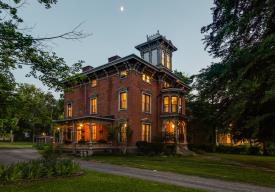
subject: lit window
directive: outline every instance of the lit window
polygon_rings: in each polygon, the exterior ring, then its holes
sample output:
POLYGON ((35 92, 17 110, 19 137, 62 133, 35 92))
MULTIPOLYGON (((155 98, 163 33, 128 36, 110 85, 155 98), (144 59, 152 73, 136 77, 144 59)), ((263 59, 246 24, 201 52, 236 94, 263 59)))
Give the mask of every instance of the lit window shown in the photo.
POLYGON ((161 53, 162 54, 161 57, 161 62, 164 67, 165 65, 165 53, 163 49, 161 53))
POLYGON ((151 95, 143 93, 142 96, 142 112, 145 112, 150 113, 151 111, 151 95))
POLYGON ((122 70, 124 71, 120 71, 120 78, 126 78, 128 74, 127 71, 128 70, 122 70))
POLYGON ((169 54, 167 54, 167 68, 171 70, 171 59, 169 54))
POLYGON ((172 96, 171 99, 171 112, 177 112, 177 107, 178 97, 174 96, 172 96))
POLYGON ((95 87, 97 85, 97 81, 98 80, 94 79, 92 80, 91 81, 91 87, 95 87))
POLYGON ((127 123, 123 123, 122 125, 121 123, 120 134, 120 142, 122 143, 126 143, 127 141, 127 123))
POLYGON ((163 99, 163 112, 169 112, 169 97, 167 96, 166 95, 163 99))
POLYGON ((91 98, 90 101, 90 113, 93 114, 97 113, 97 98, 95 97, 93 98, 91 98))
POLYGON ((127 108, 127 92, 125 91, 123 91, 119 93, 119 109, 122 110, 126 110, 127 108))
POLYGON ((95 141, 96 139, 96 124, 94 123, 92 123, 92 140, 95 141))
POLYGON ((165 88, 169 88, 170 86, 170 84, 166 81, 164 81, 163 86, 165 88))
POLYGON ((142 124, 142 141, 151 142, 151 135, 150 137, 151 133, 151 124, 142 124))
POLYGON ((148 83, 152 82, 151 81, 151 77, 150 76, 146 74, 142 74, 142 80, 148 83))
POLYGON ((72 104, 70 103, 68 104, 67 105, 67 117, 72 117, 72 104))

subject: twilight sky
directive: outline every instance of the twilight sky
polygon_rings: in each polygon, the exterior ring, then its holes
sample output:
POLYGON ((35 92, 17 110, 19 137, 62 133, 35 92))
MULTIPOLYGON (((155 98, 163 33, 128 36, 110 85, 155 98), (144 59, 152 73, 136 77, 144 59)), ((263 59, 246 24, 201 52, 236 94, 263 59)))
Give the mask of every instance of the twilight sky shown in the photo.
MULTIPOLYGON (((139 44, 146 41, 146 35, 155 34, 157 30, 174 44, 178 49, 173 56, 173 69, 185 72, 190 75, 194 74, 214 61, 204 49, 202 40, 203 36, 200 32, 201 27, 210 23, 212 18, 210 9, 212 6, 212 0, 80 0, 61 0, 49 10, 45 9, 35 1, 29 0, 19 12, 22 16, 25 22, 25 27, 33 27, 31 33, 35 36, 52 36, 69 31, 79 24, 83 22, 81 29, 87 33, 92 33, 92 36, 81 40, 56 40, 48 42, 48 49, 54 51, 69 64, 79 60, 84 60, 86 65, 90 65, 95 67, 106 63, 108 57, 115 55, 126 56, 133 53, 140 55, 134 47, 139 44), (121 6, 125 8, 121 13, 121 6)), ((48 89, 40 82, 32 78, 26 78, 25 73, 27 69, 15 71, 17 82, 21 82, 32 83, 46 91, 48 89)))

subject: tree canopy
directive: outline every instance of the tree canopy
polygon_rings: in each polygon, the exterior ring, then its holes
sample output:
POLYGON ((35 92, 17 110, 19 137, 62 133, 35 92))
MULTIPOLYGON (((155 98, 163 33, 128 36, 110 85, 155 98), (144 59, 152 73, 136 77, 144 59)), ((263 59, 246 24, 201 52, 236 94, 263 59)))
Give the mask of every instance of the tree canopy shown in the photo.
POLYGON ((204 41, 209 53, 216 57, 221 59, 220 63, 215 63, 203 70, 196 76, 195 88, 198 92, 198 99, 211 104, 215 109, 215 118, 221 129, 230 129, 235 139, 242 138, 257 140, 264 143, 275 141, 275 110, 273 106, 275 105, 275 7, 275 1, 265 0, 214 0, 214 6, 212 9, 213 19, 212 23, 200 29, 205 35, 204 41))

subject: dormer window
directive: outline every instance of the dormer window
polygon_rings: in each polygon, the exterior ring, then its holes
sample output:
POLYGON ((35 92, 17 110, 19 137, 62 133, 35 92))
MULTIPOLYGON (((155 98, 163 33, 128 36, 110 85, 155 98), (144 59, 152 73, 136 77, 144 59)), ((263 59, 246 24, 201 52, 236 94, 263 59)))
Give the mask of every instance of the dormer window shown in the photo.
POLYGON ((163 88, 169 88, 171 86, 170 83, 169 83, 166 81, 164 81, 163 84, 163 88))
POLYGON ((127 70, 123 70, 122 72, 121 70, 119 74, 120 78, 126 78, 128 74, 127 70))
POLYGON ((151 83, 151 77, 150 76, 146 74, 142 74, 142 80, 148 83, 151 83))
POLYGON ((96 87, 97 83, 97 81, 98 80, 94 79, 92 80, 91 81, 91 87, 96 87))

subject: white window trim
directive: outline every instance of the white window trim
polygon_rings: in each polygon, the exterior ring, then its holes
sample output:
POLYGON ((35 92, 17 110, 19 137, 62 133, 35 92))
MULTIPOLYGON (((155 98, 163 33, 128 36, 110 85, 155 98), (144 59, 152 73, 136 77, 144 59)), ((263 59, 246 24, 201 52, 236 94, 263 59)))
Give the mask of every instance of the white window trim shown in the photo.
POLYGON ((164 95, 162 98, 162 112, 165 113, 170 113, 171 111, 171 96, 169 95, 164 95), (167 97, 168 97, 168 112, 165 112, 164 109, 164 98, 167 97))
POLYGON ((126 89, 122 89, 124 90, 120 90, 118 94, 118 111, 126 111, 128 108, 128 90, 126 89), (120 94, 122 93, 125 92, 126 94, 126 109, 121 109, 120 102, 120 94))
POLYGON ((90 107, 90 114, 97 114, 98 112, 98 101, 97 96, 94 96, 90 97, 90 103, 89 101, 90 107), (96 112, 94 113, 92 113, 92 108, 91 101, 92 99, 96 99, 96 112))
MULTIPOLYGON (((152 127, 152 123, 149 123, 145 122, 147 123, 143 122, 142 124, 142 128, 144 124, 145 125, 150 125, 149 128, 150 126, 149 133, 149 141, 147 142, 151 143, 151 136, 152 132, 151 131, 152 127)), ((142 136, 143 132, 142 134, 143 129, 141 131, 141 138, 142 136)), ((143 141, 145 141, 144 139, 143 141)))
MULTIPOLYGON (((143 92, 142 93, 142 97, 144 93, 144 95, 149 95, 150 97, 150 102, 149 100, 150 106, 149 112, 146 111, 142 111, 143 113, 152 114, 152 94, 151 93, 143 92)), ((141 101, 142 105, 144 105, 143 104, 141 101)), ((142 101, 142 98, 141 99, 142 101)), ((142 106, 142 107, 143 107, 144 106, 142 106)))

